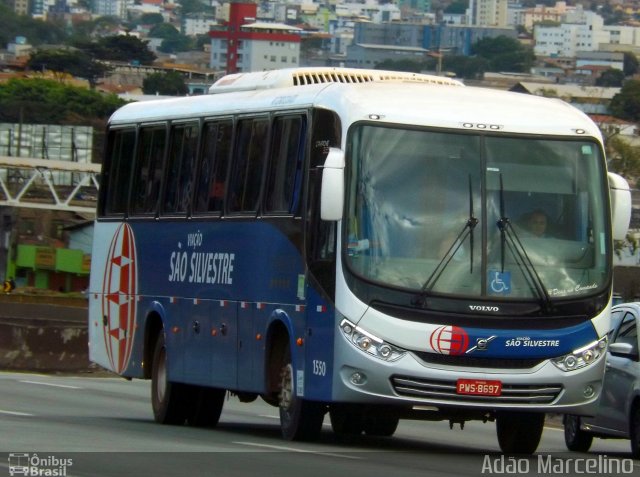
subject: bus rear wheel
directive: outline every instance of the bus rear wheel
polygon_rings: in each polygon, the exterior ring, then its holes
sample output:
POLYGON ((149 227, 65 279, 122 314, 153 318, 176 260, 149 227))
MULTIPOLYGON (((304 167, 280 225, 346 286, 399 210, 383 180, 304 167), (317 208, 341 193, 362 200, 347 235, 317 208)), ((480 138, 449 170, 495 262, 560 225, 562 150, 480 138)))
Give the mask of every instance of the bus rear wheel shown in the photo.
POLYGON ((297 440, 310 441, 315 440, 319 437, 325 412, 325 407, 322 403, 305 400, 296 395, 294 383, 294 374, 290 351, 287 347, 284 358, 280 374, 280 386, 278 398, 280 419, 282 436, 288 440, 297 440))
POLYGON ((184 424, 187 416, 186 410, 188 398, 188 387, 183 384, 170 382, 167 377, 167 353, 165 343, 164 334, 162 330, 158 335, 155 345, 152 364, 151 391, 151 395, 152 407, 155 421, 164 424, 184 424))
POLYGON ((498 440, 501 449, 504 454, 533 454, 536 450, 539 444, 543 430, 545 417, 544 413, 512 412, 500 412, 496 418, 496 428, 498 440))

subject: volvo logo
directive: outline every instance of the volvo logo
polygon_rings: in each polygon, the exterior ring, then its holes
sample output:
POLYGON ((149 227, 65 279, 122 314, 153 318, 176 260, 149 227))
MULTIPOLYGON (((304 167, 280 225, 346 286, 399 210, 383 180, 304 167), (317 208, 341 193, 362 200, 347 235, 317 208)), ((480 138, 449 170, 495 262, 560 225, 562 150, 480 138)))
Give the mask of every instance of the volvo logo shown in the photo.
POLYGON ((486 338, 477 338, 476 341, 476 346, 474 346, 470 348, 466 351, 467 355, 468 353, 472 353, 475 351, 485 351, 488 349, 489 343, 493 341, 497 336, 493 335, 486 338))
POLYGON ((469 305, 470 310, 473 311, 494 312, 499 312, 500 310, 501 309, 497 306, 474 305, 469 305))

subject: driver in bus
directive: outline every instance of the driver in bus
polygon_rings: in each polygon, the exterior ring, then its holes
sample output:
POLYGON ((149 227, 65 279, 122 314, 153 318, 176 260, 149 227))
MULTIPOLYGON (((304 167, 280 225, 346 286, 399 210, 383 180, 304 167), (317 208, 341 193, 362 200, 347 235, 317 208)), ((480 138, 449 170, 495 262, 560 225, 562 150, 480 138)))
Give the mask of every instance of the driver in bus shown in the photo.
POLYGON ((537 209, 525 215, 523 223, 523 226, 526 231, 533 236, 542 238, 547 237, 548 229, 548 222, 549 222, 547 214, 541 209, 537 209))

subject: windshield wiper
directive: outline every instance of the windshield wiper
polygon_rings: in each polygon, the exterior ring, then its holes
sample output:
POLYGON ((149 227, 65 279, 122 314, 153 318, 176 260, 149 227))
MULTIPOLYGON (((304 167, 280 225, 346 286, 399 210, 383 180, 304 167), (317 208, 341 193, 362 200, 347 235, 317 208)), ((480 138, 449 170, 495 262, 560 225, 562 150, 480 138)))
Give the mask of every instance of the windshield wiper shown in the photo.
POLYGON ((443 273, 466 239, 469 237, 470 249, 470 274, 473 274, 473 259, 474 237, 474 230, 479 220, 474 216, 472 186, 471 175, 469 175, 469 216, 461 231, 457 235, 440 261, 421 288, 420 292, 412 301, 413 305, 423 306, 425 298, 431 291, 443 273))
POLYGON ((503 181, 503 177, 500 173, 500 219, 497 223, 501 236, 500 240, 501 244, 501 273, 504 273, 505 263, 505 245, 508 246, 519 268, 528 279, 531 287, 537 295, 544 310, 548 311, 552 305, 550 297, 544 284, 511 223, 505 212, 503 181))

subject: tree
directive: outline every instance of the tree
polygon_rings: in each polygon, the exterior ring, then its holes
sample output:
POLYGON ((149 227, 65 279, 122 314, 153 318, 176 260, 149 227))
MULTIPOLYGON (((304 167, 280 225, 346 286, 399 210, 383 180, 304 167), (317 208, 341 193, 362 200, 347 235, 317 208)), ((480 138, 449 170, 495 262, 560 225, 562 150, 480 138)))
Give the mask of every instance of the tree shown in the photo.
POLYGON ((423 63, 414 60, 406 59, 394 60, 388 59, 376 64, 375 69, 392 71, 413 72, 417 73, 423 70, 423 63))
POLYGON ((143 25, 158 25, 164 23, 164 17, 159 13, 147 13, 142 15, 136 23, 143 25))
POLYGON ((640 177, 640 147, 632 145, 619 136, 613 136, 607 140, 607 155, 609 168, 624 177, 629 178, 635 178, 640 177))
POLYGON ((632 121, 640 121, 640 80, 628 80, 623 85, 619 93, 617 93, 612 99, 609 108, 610 112, 615 116, 622 119, 626 119, 632 121))
POLYGON ((76 46, 89 54, 92 58, 107 61, 118 61, 130 63, 137 62, 144 65, 151 65, 157 56, 147 48, 148 42, 143 41, 134 36, 128 35, 115 35, 105 37, 93 42, 77 44, 76 46))
POLYGON ((443 67, 445 71, 452 71, 459 77, 467 79, 481 79, 485 71, 487 71, 488 66, 488 62, 485 58, 462 56, 445 56, 443 59, 443 67))
POLYGON ((150 30, 149 35, 150 37, 166 39, 173 38, 177 37, 180 33, 173 25, 166 23, 161 23, 156 25, 150 30))
POLYGON ((172 53, 188 51, 194 49, 194 40, 188 36, 180 34, 177 37, 164 39, 158 49, 164 53, 172 53))
POLYGON ((143 85, 142 89, 145 94, 155 94, 181 96, 186 95, 189 91, 182 75, 175 71, 168 71, 164 73, 154 73, 147 76, 143 81, 143 85))
POLYGON ((455 0, 444 9, 444 13, 451 14, 464 14, 468 6, 468 2, 464 0, 455 0))
POLYGON ((606 70, 597 78, 595 82, 596 86, 607 87, 621 87, 624 80, 625 75, 623 71, 616 69, 611 68, 606 70))
POLYGON ((38 79, 12 79, 5 83, 0 84, 0 121, 7 122, 16 122, 20 121, 41 124, 68 124, 82 122, 91 122, 97 118, 105 120, 118 108, 126 103, 115 95, 105 95, 83 88, 66 85, 56 81, 37 78, 38 79))
POLYGON ((29 59, 27 65, 31 70, 42 71, 48 70, 60 74, 68 74, 73 76, 87 79, 92 89, 96 86, 97 80, 103 76, 110 68, 102 63, 93 60, 83 51, 72 49, 56 49, 54 50, 39 50, 31 54, 29 59))
POLYGON ((478 57, 487 60, 487 71, 499 71, 528 72, 534 63, 535 59, 532 48, 524 45, 516 39, 502 35, 494 38, 483 38, 472 45, 472 53, 478 57))
POLYGON ((64 27, 55 23, 37 20, 25 15, 17 15, 12 9, 7 6, 5 1, 0 4, 0 42, 3 46, 12 41, 18 36, 24 36, 30 44, 34 45, 63 43, 67 36, 64 27))
POLYGON ((636 55, 630 52, 624 52, 624 59, 623 68, 624 74, 626 77, 635 75, 639 69, 639 63, 636 55))

